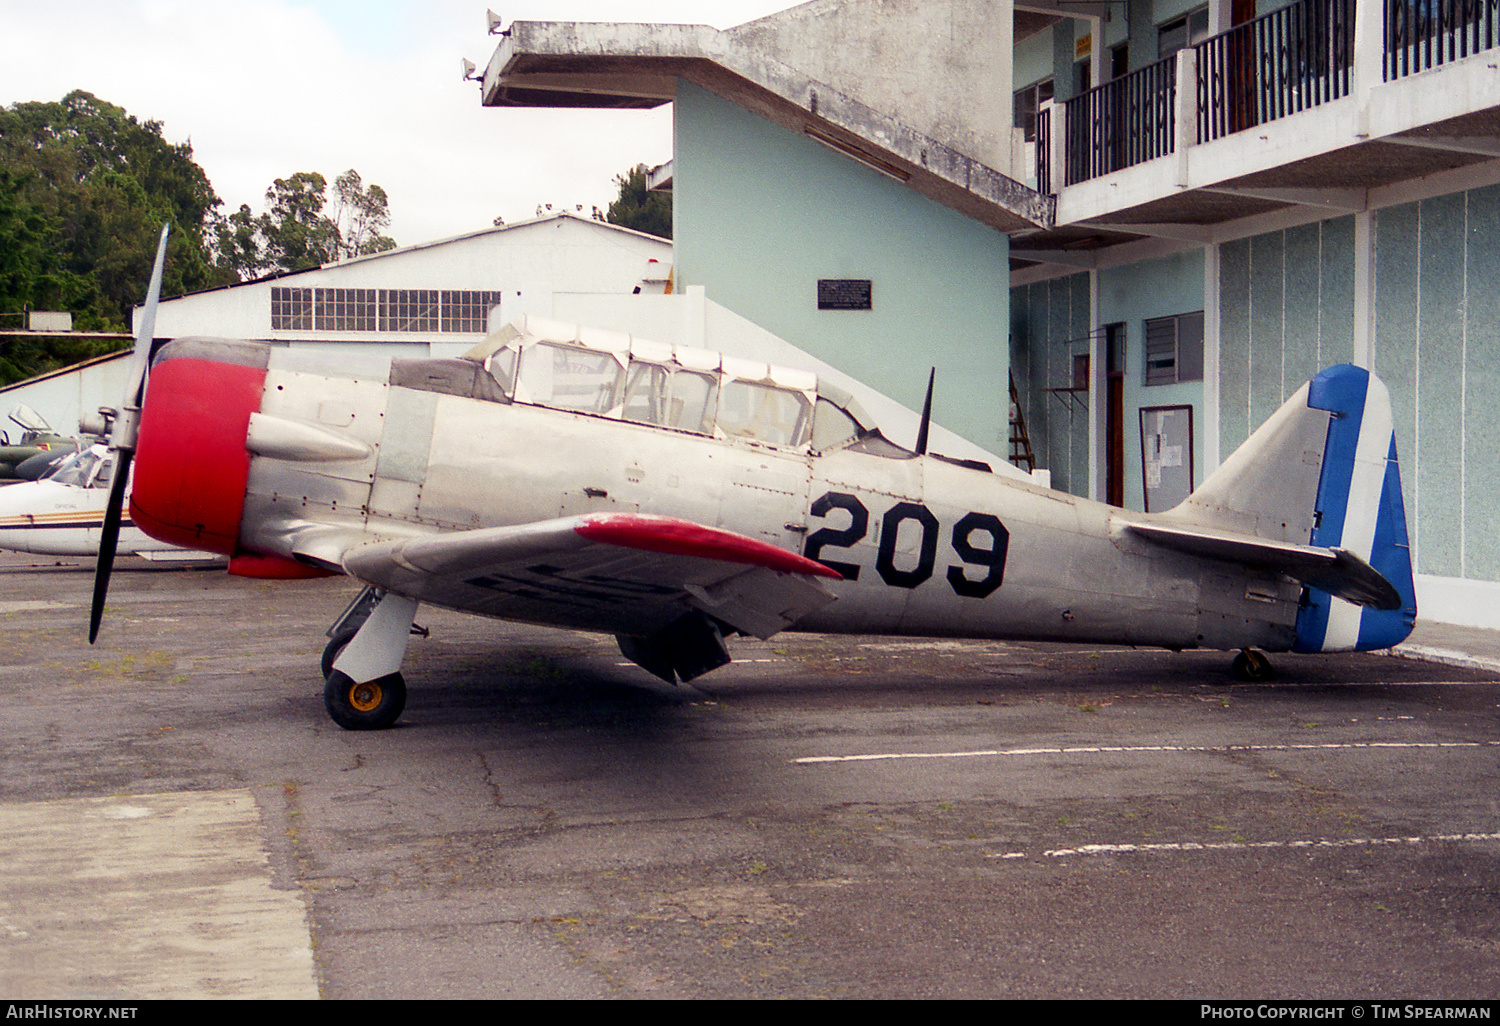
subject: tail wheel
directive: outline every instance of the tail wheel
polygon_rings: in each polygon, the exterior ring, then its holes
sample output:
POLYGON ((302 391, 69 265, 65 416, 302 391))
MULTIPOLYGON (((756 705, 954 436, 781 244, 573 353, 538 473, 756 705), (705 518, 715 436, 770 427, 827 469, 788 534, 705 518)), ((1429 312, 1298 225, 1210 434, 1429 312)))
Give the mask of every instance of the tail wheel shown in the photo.
POLYGON ((368 682, 356 682, 340 671, 332 671, 327 678, 324 691, 325 705, 330 716, 338 725, 347 730, 379 730, 391 727, 403 711, 406 699, 406 688, 403 676, 398 672, 368 682))
POLYGON ((1274 669, 1269 659, 1264 653, 1252 648, 1247 648, 1236 654, 1231 666, 1231 675, 1237 680, 1245 682, 1263 682, 1273 679, 1275 675, 1274 669))

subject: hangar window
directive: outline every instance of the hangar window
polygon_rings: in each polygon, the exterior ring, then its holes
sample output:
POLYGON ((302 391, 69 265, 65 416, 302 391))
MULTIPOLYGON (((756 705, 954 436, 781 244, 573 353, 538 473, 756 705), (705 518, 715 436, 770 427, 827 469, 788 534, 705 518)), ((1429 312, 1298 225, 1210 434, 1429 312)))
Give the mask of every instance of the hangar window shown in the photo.
POLYGON ((313 330, 313 288, 272 288, 271 293, 271 327, 277 330, 313 330))
POLYGON ((439 324, 438 310, 439 296, 437 290, 389 290, 381 289, 379 293, 380 330, 406 332, 437 331, 439 324))
POLYGON ((314 315, 314 327, 320 331, 374 331, 376 326, 377 304, 376 289, 317 288, 315 292, 314 315))
POLYGON ((1204 313, 1199 311, 1168 317, 1152 319, 1145 322, 1145 369, 1144 384, 1149 385, 1160 385, 1203 380, 1204 313))
POLYGON ((449 332, 485 333, 488 329, 488 313, 501 304, 501 293, 497 291, 472 291, 444 290, 441 294, 441 331, 449 332))

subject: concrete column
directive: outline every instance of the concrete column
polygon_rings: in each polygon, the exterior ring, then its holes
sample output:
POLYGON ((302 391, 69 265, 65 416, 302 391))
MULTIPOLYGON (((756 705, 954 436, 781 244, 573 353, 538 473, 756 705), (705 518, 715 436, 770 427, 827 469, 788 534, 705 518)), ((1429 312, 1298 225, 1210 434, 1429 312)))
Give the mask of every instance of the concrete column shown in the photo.
POLYGON ((1368 210, 1354 214, 1354 314, 1352 363, 1371 370, 1375 367, 1375 223, 1376 213, 1368 210))
POLYGON ((1176 71, 1175 137, 1177 176, 1177 184, 1184 188, 1189 185, 1188 166, 1188 154, 1191 147, 1197 143, 1197 74, 1196 61, 1197 53, 1194 48, 1189 47, 1178 51, 1176 71))
POLYGON ((1088 498, 1101 502, 1106 495, 1105 477, 1107 456, 1104 450, 1107 434, 1107 348, 1100 323, 1099 302, 1099 274, 1097 268, 1088 271, 1089 284, 1090 366, 1088 401, 1089 418, 1088 475, 1088 498))
POLYGON ((1232 0, 1212 0, 1209 4, 1209 36, 1215 36, 1231 28, 1232 6, 1232 0))
POLYGON ((1067 110, 1065 104, 1055 102, 1051 112, 1050 164, 1051 184, 1051 194, 1060 194, 1062 189, 1067 183, 1066 174, 1067 140, 1067 110))
POLYGON ((1094 87, 1103 83, 1103 19, 1096 15, 1090 15, 1087 19, 1090 29, 1092 43, 1091 48, 1091 79, 1094 87))
POLYGON ((1220 444, 1220 348, 1221 344, 1220 261, 1220 247, 1218 243, 1210 243, 1204 249, 1204 297, 1203 438, 1204 466, 1199 477, 1200 482, 1215 470, 1221 462, 1220 444))
POLYGON ((1357 113, 1356 135, 1362 139, 1369 136, 1369 107, 1371 91, 1383 81, 1383 19, 1384 4, 1368 0, 1355 3, 1354 52, 1351 80, 1351 95, 1355 98, 1357 113))

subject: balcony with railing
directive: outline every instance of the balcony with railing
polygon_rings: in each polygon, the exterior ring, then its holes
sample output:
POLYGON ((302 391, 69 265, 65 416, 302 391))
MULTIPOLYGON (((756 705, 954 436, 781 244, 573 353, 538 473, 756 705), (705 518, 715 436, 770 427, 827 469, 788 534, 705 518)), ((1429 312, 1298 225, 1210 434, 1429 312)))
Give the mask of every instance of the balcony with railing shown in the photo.
POLYGON ((1385 0, 1383 27, 1384 58, 1383 79, 1390 81, 1500 46, 1500 0, 1385 0))
POLYGON ((1356 60, 1368 61, 1367 85, 1393 82, 1500 46, 1500 0, 1381 0, 1378 12, 1367 11, 1361 55, 1356 55, 1356 21, 1361 15, 1356 0, 1300 0, 1222 33, 1158 62, 1087 91, 1061 105, 1062 124, 1041 126, 1057 143, 1037 146, 1037 181, 1043 190, 1079 184, 1176 152, 1177 148, 1214 141, 1346 98, 1359 80, 1356 60))
POLYGON ((1176 54, 1081 94, 1065 103, 1065 184, 1071 185, 1171 153, 1175 148, 1175 119, 1177 60, 1176 54))
POLYGON ((1349 94, 1353 60, 1354 0, 1304 0, 1247 22, 1195 46, 1199 142, 1218 138, 1344 97, 1349 94))

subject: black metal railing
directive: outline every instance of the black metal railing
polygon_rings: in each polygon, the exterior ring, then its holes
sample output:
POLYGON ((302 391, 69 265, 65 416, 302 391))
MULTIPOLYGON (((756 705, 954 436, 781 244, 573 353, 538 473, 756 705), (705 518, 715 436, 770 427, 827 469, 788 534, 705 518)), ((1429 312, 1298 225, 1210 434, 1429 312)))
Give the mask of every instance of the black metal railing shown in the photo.
POLYGON ((1355 0, 1351 0, 1303 0, 1247 22, 1197 45, 1198 142, 1212 140, 1349 95, 1352 72, 1355 0))
POLYGON ((1383 0, 1383 78, 1388 81, 1451 62, 1500 45, 1500 0, 1383 0))
MULTIPOLYGON (((1356 0, 1300 0, 1196 44, 1196 139, 1183 140, 1184 145, 1210 141, 1348 96, 1353 76, 1356 0)), ((1060 184, 1051 165, 1051 117, 1038 116, 1036 166, 1039 191, 1050 192, 1055 184, 1072 185, 1174 152, 1177 56, 1172 56, 1089 91, 1063 103, 1064 163, 1060 184)), ((1500 46, 1500 0, 1383 0, 1383 77, 1389 81, 1500 46)))
POLYGON ((1036 151, 1035 166, 1037 191, 1043 194, 1052 194, 1051 155, 1051 132, 1052 110, 1049 108, 1038 112, 1036 127, 1036 137, 1035 141, 1036 151))
POLYGON ((1071 185, 1171 153, 1175 147, 1176 54, 1090 90, 1065 102, 1066 157, 1065 184, 1071 185))

